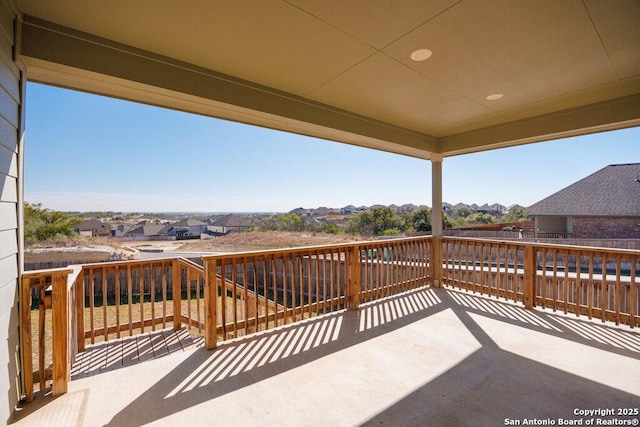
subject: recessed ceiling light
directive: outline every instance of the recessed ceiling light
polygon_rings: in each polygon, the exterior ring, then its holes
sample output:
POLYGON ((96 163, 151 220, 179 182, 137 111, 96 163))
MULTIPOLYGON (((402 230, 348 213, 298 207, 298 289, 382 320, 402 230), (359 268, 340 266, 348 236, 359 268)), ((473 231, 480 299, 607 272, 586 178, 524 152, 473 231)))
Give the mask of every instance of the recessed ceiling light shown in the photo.
POLYGON ((491 94, 486 97, 486 100, 492 101, 501 99, 504 95, 501 93, 494 93, 496 94, 491 94))
POLYGON ((427 59, 432 56, 432 52, 430 49, 424 48, 423 49, 419 49, 412 52, 410 56, 410 58, 414 61, 418 62, 423 61, 427 59))

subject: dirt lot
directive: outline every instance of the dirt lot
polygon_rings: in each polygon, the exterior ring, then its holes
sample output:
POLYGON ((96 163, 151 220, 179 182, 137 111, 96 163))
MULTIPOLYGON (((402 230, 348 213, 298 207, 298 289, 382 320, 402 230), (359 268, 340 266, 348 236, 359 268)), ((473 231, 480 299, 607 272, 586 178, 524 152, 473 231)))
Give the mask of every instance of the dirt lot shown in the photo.
POLYGON ((130 259, 137 257, 137 252, 125 246, 119 244, 106 241, 82 239, 70 239, 44 243, 26 247, 25 252, 25 264, 65 261, 72 263, 79 262, 104 262, 113 260, 130 259))
POLYGON ((252 232, 234 233, 209 240, 201 240, 188 242, 175 250, 181 252, 237 252, 244 251, 319 245, 336 244, 354 242, 360 240, 359 236, 354 236, 342 234, 337 235, 329 234, 302 232, 257 232, 252 232))
POLYGON ((174 252, 235 252, 281 248, 347 243, 362 240, 357 236, 301 232, 245 232, 234 233, 209 240, 179 241, 113 242, 106 239, 78 239, 54 242, 26 248, 25 255, 25 264, 33 264, 35 268, 52 268, 38 263, 52 263, 65 261, 69 263, 103 262, 116 260, 135 259, 139 258, 138 250, 143 251, 152 251, 157 250, 168 255, 174 252))

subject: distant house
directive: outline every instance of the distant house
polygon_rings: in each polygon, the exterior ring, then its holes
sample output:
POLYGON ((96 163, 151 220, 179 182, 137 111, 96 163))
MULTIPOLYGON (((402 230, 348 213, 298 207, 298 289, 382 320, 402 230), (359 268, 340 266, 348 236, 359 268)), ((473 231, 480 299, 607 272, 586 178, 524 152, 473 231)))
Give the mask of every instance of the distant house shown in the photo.
POLYGON ((506 211, 506 207, 500 204, 496 203, 489 205, 485 203, 485 204, 481 206, 474 205, 473 211, 477 213, 482 213, 489 214, 495 216, 500 216, 506 211))
POLYGON ((535 220, 536 233, 567 233, 576 238, 619 239, 617 238, 640 239, 640 163, 610 165, 530 206, 528 212, 535 220))
POLYGON ((166 225, 160 224, 151 223, 147 221, 142 221, 131 228, 123 234, 123 237, 131 239, 135 238, 156 239, 161 237, 161 232, 166 229, 166 225))
POLYGON ((288 212, 290 214, 294 214, 302 216, 308 216, 312 214, 312 210, 310 209, 306 209, 302 207, 298 207, 300 208, 297 208, 288 212))
POLYGON ((196 239, 200 238, 200 235, 207 230, 207 224, 201 221, 192 219, 187 219, 166 225, 164 229, 160 231, 161 236, 174 237, 179 240, 184 239, 196 239))
POLYGON ((85 220, 73 230, 80 234, 87 237, 106 236, 111 236, 111 226, 97 219, 92 218, 85 220))
POLYGON ((353 213, 355 213, 357 208, 353 205, 348 205, 344 207, 343 206, 340 210, 340 213, 343 215, 349 215, 353 213))
POLYGON ((255 226, 254 218, 236 214, 228 214, 218 219, 212 224, 207 227, 208 231, 220 234, 226 234, 230 232, 248 231, 251 227, 255 226))

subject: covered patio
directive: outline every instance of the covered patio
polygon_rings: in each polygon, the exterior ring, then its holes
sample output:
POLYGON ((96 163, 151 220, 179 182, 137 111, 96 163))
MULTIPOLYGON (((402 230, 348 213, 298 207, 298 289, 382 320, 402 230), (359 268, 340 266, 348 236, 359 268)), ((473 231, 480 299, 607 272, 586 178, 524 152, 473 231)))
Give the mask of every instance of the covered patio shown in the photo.
POLYGON ((560 420, 616 419, 631 421, 634 417, 613 414, 587 415, 579 410, 637 408, 640 385, 636 378, 640 354, 640 335, 626 327, 613 326, 549 311, 528 311, 502 299, 477 296, 463 291, 425 287, 363 305, 359 310, 341 311, 222 343, 216 351, 210 352, 201 347, 119 369, 114 369, 71 382, 67 395, 39 399, 18 412, 15 426, 40 425, 60 426, 79 425, 184 425, 186 420, 195 424, 304 426, 403 425, 498 426, 528 420, 553 420, 557 426, 560 420))
MULTIPOLYGON (((244 318, 212 326, 216 318, 215 298, 205 298, 205 348, 215 348, 219 336, 226 340, 217 351, 192 350, 69 383, 53 392, 60 397, 35 400, 19 422, 33 423, 39 415, 53 423, 108 424, 177 423, 179 419, 245 421, 268 424, 364 424, 368 423, 501 424, 507 419, 571 418, 575 408, 631 407, 640 394, 633 376, 638 354, 637 335, 623 324, 635 326, 638 318, 637 251, 599 255, 616 265, 612 284, 590 267, 588 277, 569 271, 570 248, 543 248, 537 253, 499 241, 478 255, 475 242, 446 242, 442 235, 442 168, 446 157, 640 125, 640 4, 635 0, 505 1, 362 2, 290 1, 169 3, 3 0, 0 9, 0 321, 0 385, 7 397, 0 419, 8 419, 33 380, 25 348, 26 316, 22 300, 33 282, 42 287, 57 280, 72 298, 65 279, 23 276, 23 226, 26 81, 33 81, 425 159, 431 163, 432 182, 411 184, 432 188, 433 231, 428 254, 369 263, 418 271, 389 295, 372 290, 384 275, 362 277, 360 248, 334 259, 337 264, 351 262, 353 276, 336 281, 337 289, 350 291, 330 298, 337 309, 320 317, 301 293, 299 312, 288 313, 289 304, 237 289, 236 276, 218 279, 214 267, 202 272, 186 266, 186 283, 194 277, 232 293, 234 304, 244 303, 244 318), (523 303, 527 310, 505 301, 465 294, 468 290, 523 303), (275 328, 244 336, 238 334, 275 320, 275 328), (530 310, 534 307, 565 309, 562 315, 530 310), (251 311, 248 301, 265 303, 263 311, 251 311), (600 317, 617 325, 594 325, 590 319, 600 317), (571 320, 567 312, 586 316, 571 320)), ((64 316, 55 327, 65 331, 54 364, 54 385, 68 380, 70 360, 88 338, 100 334, 100 324, 87 331, 73 325, 70 299, 52 297, 64 316)), ((177 304, 170 320, 167 311, 161 322, 181 323, 177 304)), ((302 254, 299 259, 332 260, 334 255, 302 254)), ((121 266, 105 266, 102 275, 122 272, 121 266)), ((144 265, 138 277, 127 271, 126 283, 142 280, 144 265)), ((101 331, 106 335, 121 328, 105 323, 101 331)), ((147 318, 135 325, 144 330, 147 318)))

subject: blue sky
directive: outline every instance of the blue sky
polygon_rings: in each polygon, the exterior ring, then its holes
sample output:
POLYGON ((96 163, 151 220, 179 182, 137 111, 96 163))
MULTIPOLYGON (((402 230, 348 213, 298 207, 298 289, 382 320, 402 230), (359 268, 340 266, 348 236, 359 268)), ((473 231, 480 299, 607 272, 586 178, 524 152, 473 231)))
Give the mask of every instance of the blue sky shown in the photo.
MULTIPOLYGON (((299 207, 312 208, 322 206, 338 208, 346 205, 401 204, 431 205, 431 165, 428 161, 164 109, 37 84, 29 82, 27 89, 25 158, 25 200, 31 203, 41 203, 47 208, 66 211, 90 211, 97 210, 163 212, 283 212, 299 207)), ((640 128, 629 129, 446 158, 443 163, 443 200, 452 203, 492 203, 529 205, 610 164, 640 162, 640 128)))

